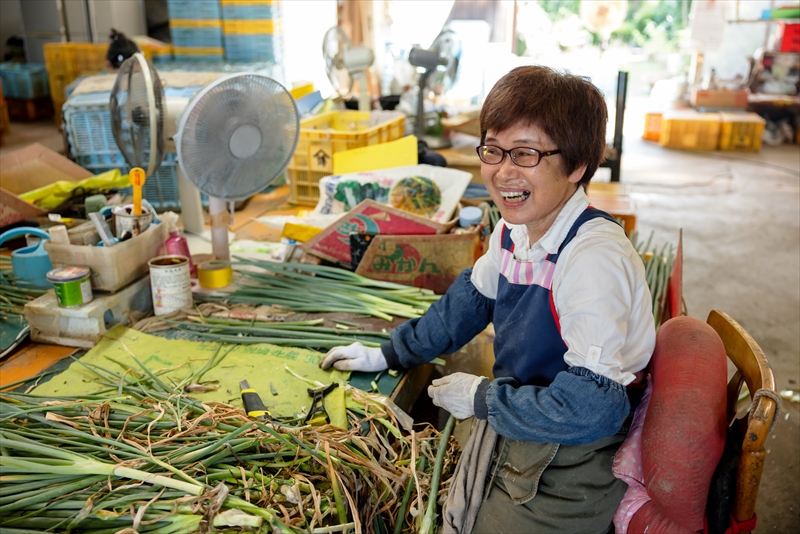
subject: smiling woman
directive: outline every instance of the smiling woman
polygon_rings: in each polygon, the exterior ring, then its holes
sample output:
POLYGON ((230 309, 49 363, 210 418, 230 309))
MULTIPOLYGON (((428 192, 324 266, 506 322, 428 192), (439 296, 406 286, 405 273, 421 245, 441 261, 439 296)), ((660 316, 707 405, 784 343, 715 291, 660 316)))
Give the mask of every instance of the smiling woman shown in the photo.
POLYGON ((333 349, 322 363, 344 369, 409 368, 457 351, 491 322, 495 329, 493 379, 457 372, 434 382, 428 391, 434 403, 461 419, 473 416, 479 420, 457 467, 456 479, 476 480, 476 494, 486 496, 478 508, 463 509, 470 496, 457 493, 469 484, 452 484, 445 511, 446 532, 606 532, 627 486, 611 473, 612 458, 627 432, 626 421, 637 401, 636 384, 653 351, 655 335, 650 296, 641 260, 615 218, 590 206, 584 190, 602 160, 607 112, 601 93, 589 80, 538 66, 517 67, 498 81, 487 97, 481 113, 481 145, 477 147, 483 179, 503 218, 492 233, 487 253, 457 279, 442 298, 421 317, 402 324, 380 348, 342 347, 333 349))

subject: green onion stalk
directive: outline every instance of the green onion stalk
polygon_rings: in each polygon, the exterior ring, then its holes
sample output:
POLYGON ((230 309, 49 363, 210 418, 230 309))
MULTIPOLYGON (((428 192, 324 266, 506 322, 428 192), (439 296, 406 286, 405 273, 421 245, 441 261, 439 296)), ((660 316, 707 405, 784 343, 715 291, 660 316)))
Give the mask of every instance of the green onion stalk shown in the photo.
MULTIPOLYGON (((108 389, 84 396, 42 396, 14 391, 0 393, 0 532, 78 532, 90 534, 111 533, 127 529, 157 533, 200 532, 229 528, 265 532, 349 532, 363 525, 405 523, 405 508, 400 507, 412 497, 407 481, 413 472, 423 488, 432 488, 430 499, 436 501, 438 482, 451 476, 450 468, 425 469, 434 462, 430 451, 449 447, 449 439, 428 425, 412 439, 402 434, 394 414, 374 395, 349 388, 349 428, 293 426, 289 422, 253 420, 240 408, 225 403, 201 402, 182 392, 183 382, 199 380, 228 353, 222 345, 202 368, 179 384, 169 384, 134 358, 138 367, 122 374, 94 365, 84 364, 108 389), (411 457, 425 459, 411 467, 411 457)), ((458 457, 455 449, 447 457, 458 457)))
POLYGON ((669 281, 673 270, 675 258, 675 252, 672 244, 666 243, 659 249, 655 246, 651 249, 654 233, 651 232, 646 242, 639 241, 638 233, 634 231, 631 235, 631 242, 641 258, 645 267, 645 276, 652 298, 652 311, 656 328, 660 326, 663 320, 662 314, 665 308, 665 304, 668 291, 669 281))
POLYGON ((421 316, 439 297, 430 290, 370 279, 340 268, 305 264, 287 264, 237 258, 231 263, 244 280, 235 290, 223 297, 202 297, 198 300, 235 302, 272 305, 289 311, 314 313, 329 312, 346 312, 374 316, 390 321, 395 317, 413 318, 421 316))

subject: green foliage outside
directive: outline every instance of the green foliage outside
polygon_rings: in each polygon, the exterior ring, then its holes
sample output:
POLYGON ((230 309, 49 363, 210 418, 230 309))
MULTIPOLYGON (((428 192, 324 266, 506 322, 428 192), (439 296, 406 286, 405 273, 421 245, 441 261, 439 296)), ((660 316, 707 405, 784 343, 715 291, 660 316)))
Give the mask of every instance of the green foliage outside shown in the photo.
MULTIPOLYGON (((674 50, 678 49, 679 32, 688 26, 688 14, 691 9, 691 0, 628 0, 628 11, 625 20, 621 26, 611 34, 610 41, 638 47, 653 47, 663 50, 674 50), (684 11, 686 16, 684 21, 684 11)), ((539 4, 554 22, 565 18, 573 14, 580 14, 581 0, 538 0, 539 4)), ((593 45, 601 45, 601 35, 588 30, 593 36, 593 45)))

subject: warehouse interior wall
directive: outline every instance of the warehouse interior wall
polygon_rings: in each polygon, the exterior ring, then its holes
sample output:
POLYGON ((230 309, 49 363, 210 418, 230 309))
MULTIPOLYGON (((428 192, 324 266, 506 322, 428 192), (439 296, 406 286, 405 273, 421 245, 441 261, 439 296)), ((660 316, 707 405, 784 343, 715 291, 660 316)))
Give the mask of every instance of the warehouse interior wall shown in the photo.
POLYGON ((5 44, 9 37, 14 36, 22 37, 22 22, 20 6, 18 0, 0 0, 0 52, 4 56, 6 52, 6 48, 5 44))

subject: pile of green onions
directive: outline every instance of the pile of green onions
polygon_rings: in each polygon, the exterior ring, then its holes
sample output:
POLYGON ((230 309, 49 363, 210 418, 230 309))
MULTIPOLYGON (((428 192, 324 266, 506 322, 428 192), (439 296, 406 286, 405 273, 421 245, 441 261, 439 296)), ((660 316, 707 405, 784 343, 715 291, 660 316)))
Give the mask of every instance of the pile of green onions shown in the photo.
MULTIPOLYGON (((109 386, 105 392, 77 397, 43 397, 15 392, 0 393, 0 531, 9 534, 39 532, 117 533, 125 529, 153 533, 211 532, 212 527, 251 532, 392 532, 433 531, 436 509, 447 488, 458 454, 454 442, 429 426, 405 436, 391 412, 367 393, 351 390, 357 408, 350 408, 351 428, 290 426, 248 418, 241 409, 224 403, 202 403, 182 393, 181 385, 169 386, 158 375, 139 363, 140 368, 121 373, 91 365, 86 366, 109 386)), ((198 379, 217 358, 216 354, 191 380, 198 379)))
POLYGON ((656 327, 657 329, 662 322, 669 281, 673 269, 675 257, 673 244, 665 243, 660 249, 655 245, 651 248, 654 233, 652 231, 647 241, 639 241, 638 234, 635 230, 631 235, 631 241, 635 249, 644 262, 646 279, 652 298, 652 310, 656 327))
POLYGON ((314 349, 325 349, 355 342, 360 342, 367 347, 377 347, 388 341, 391 336, 387 333, 351 329, 346 325, 338 325, 334 328, 320 327, 324 319, 288 322, 270 322, 242 321, 209 317, 202 317, 198 321, 178 321, 164 320, 164 322, 182 330, 190 332, 195 336, 205 339, 238 344, 268 343, 281 346, 302 347, 314 349))
POLYGON ((388 282, 373 280, 340 268, 296 263, 288 264, 237 258, 231 265, 248 281, 239 284, 237 289, 223 297, 205 297, 199 300, 265 304, 296 312, 345 312, 374 316, 390 321, 395 317, 413 318, 421 316, 439 297, 429 290, 388 282))
POLYGON ((0 319, 7 320, 14 316, 21 318, 23 311, 24 305, 45 293, 47 290, 29 288, 13 277, 13 272, 11 268, 11 259, 5 256, 0 256, 0 319))

